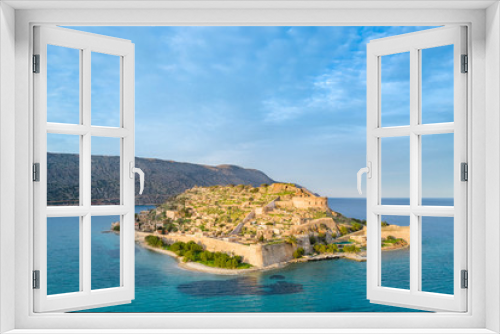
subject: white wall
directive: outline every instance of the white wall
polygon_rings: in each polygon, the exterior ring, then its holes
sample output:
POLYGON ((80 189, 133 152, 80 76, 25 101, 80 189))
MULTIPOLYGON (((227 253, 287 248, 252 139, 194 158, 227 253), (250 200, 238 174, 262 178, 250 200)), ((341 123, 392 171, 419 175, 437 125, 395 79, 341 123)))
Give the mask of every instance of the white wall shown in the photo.
POLYGON ((500 175, 499 171, 500 161, 500 130, 500 62, 500 21, 499 4, 497 3, 487 8, 486 23, 486 67, 487 71, 486 82, 486 167, 485 174, 487 178, 486 189, 486 220, 487 226, 485 239, 486 247, 486 256, 497 256, 494 265, 486 265, 486 271, 486 328, 500 333, 500 287, 498 283, 500 276, 500 250, 498 241, 500 234, 500 175))
POLYGON ((13 9, 4 3, 0 3, 0 124, 0 253, 2 253, 0 257, 0 304, 0 333, 14 328, 14 304, 15 298, 14 291, 14 257, 12 251, 14 247, 15 219, 14 212, 15 208, 14 203, 15 180, 14 176, 15 152, 13 145, 15 121, 14 105, 15 89, 13 80, 15 67, 15 13, 13 9), (5 258, 4 254, 9 254, 5 258))

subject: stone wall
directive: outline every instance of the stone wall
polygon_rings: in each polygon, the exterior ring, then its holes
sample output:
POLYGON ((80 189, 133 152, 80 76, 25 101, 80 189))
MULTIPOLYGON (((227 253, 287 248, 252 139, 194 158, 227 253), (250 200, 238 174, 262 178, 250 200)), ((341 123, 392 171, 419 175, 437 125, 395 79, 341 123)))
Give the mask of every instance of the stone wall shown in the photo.
POLYGON ((292 200, 294 207, 304 209, 313 208, 313 207, 322 209, 327 210, 328 208, 327 198, 325 197, 293 197, 292 200))
POLYGON ((263 245, 261 247, 261 251, 263 266, 269 266, 274 264, 291 260, 293 256, 294 247, 290 244, 284 243, 279 244, 263 245))
POLYGON ((162 237, 164 242, 171 244, 177 241, 186 242, 193 241, 201 245, 207 250, 213 252, 223 252, 232 255, 237 255, 242 256, 243 261, 251 264, 256 267, 263 267, 291 260, 293 257, 294 250, 298 247, 303 247, 308 254, 311 250, 308 238, 298 238, 297 246, 285 243, 268 245, 254 244, 256 245, 245 245, 238 243, 225 241, 218 239, 206 237, 187 236, 179 235, 164 235, 162 237))
POLYGON ((238 243, 225 241, 218 239, 206 237, 200 237, 176 235, 163 235, 163 241, 171 244, 177 241, 187 242, 192 241, 203 246, 207 250, 213 252, 223 252, 232 255, 238 255, 243 257, 243 261, 251 264, 256 267, 263 267, 264 260, 263 262, 261 245, 245 245, 238 243))

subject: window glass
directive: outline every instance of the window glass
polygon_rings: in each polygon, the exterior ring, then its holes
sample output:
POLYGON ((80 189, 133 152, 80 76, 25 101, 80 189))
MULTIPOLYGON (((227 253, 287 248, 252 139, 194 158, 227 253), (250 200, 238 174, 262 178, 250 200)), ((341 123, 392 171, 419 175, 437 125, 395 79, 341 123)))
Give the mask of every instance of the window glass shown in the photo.
POLYGON ((381 216, 381 228, 382 274, 381 286, 410 290, 410 254, 409 250, 410 244, 410 216, 381 216))
POLYGON ((120 100, 121 96, 120 89, 121 91, 121 65, 119 56, 109 55, 96 52, 92 52, 91 59, 92 63, 91 68, 91 119, 91 125, 116 127, 120 127, 120 110, 121 104, 120 100))
POLYGON ((409 205, 410 187, 410 137, 390 137, 388 138, 381 138, 381 161, 380 165, 381 175, 382 205, 409 205))
POLYGON ((92 290, 115 287, 120 287, 120 265, 121 249, 120 224, 121 226, 120 216, 91 216, 91 239, 92 253, 91 257, 92 261, 92 269, 91 286, 92 290), (110 221, 112 221, 110 229, 110 221))
POLYGON ((49 295, 76 292, 80 291, 80 217, 53 217, 47 219, 47 294, 49 295))
POLYGON ((79 154, 80 148, 80 137, 75 135, 53 134, 49 133, 47 136, 47 206, 79 205, 80 191, 80 158, 79 154))
POLYGON ((449 45, 433 48, 425 49, 421 50, 421 120, 423 124, 430 123, 454 122, 454 45, 449 45))
POLYGON ((102 137, 93 136, 91 141, 92 161, 92 183, 91 187, 92 195, 91 205, 116 205, 121 203, 120 184, 121 186, 120 177, 121 173, 120 168, 120 159, 121 142, 120 138, 102 137))
POLYGON ((47 122, 64 123, 79 124, 80 120, 80 81, 79 77, 80 71, 80 50, 58 46, 51 45, 47 45, 47 122))
POLYGON ((392 126, 401 126, 410 124, 410 56, 409 52, 380 56, 381 90, 381 126, 385 127, 392 126))

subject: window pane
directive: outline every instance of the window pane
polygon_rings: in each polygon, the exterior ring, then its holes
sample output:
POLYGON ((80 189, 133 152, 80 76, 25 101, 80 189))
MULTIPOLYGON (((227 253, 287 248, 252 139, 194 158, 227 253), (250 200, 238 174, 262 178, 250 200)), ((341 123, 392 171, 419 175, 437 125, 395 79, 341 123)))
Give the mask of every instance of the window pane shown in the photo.
POLYGON ((454 134, 437 134, 433 135, 427 135, 421 136, 422 174, 422 204, 427 205, 454 206, 454 202, 454 145, 454 134))
POLYGON ((91 205, 120 205, 120 138, 97 137, 93 136, 91 144, 92 158, 92 196, 91 205))
POLYGON ((454 121, 454 45, 448 45, 439 47, 421 50, 421 64, 422 68, 421 79, 421 103, 422 123, 429 123, 452 122, 454 121))
POLYGON ((80 291, 80 284, 79 280, 80 270, 80 217, 58 217, 56 218, 47 218, 47 295, 75 292, 80 291))
POLYGON ((381 216, 381 248, 382 252, 381 261, 382 286, 395 288, 406 289, 410 289, 410 254, 409 250, 410 238, 410 216, 381 216))
POLYGON ((381 178, 382 200, 382 204, 391 204, 408 205, 409 192, 410 168, 409 162, 410 142, 409 137, 390 137, 381 139, 381 178))
POLYGON ((95 52, 92 52, 91 59, 91 108, 91 125, 118 127, 120 126, 120 56, 109 55, 95 52))
POLYGON ((381 56, 381 122, 383 127, 410 125, 410 55, 408 51, 403 53, 381 56))
POLYGON ((454 279, 453 275, 454 267, 454 219, 450 217, 422 217, 422 234, 422 262, 422 291, 439 293, 454 294, 454 279))
POLYGON ((91 247, 92 253, 91 257, 92 269, 91 287, 93 290, 120 286, 120 216, 91 216, 91 247))
POLYGON ((80 159, 79 155, 80 147, 80 137, 76 135, 47 134, 47 206, 75 205, 79 205, 79 185, 80 159))
POLYGON ((47 45, 47 122, 64 123, 79 124, 80 120, 80 50, 57 46, 47 45))

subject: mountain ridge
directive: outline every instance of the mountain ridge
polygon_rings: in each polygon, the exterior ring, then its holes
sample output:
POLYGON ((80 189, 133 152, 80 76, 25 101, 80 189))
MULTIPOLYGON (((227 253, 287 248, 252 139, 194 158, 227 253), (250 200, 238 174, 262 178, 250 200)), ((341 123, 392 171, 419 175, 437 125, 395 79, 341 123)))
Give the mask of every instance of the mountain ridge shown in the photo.
MULTIPOLYGON (((137 157, 135 161, 136 167, 141 168, 145 174, 145 185, 143 195, 136 195, 136 205, 157 205, 163 203, 169 198, 195 186, 205 186, 239 184, 258 186, 264 183, 270 184, 275 182, 263 172, 256 169, 249 169, 234 165, 226 164, 213 166, 153 158, 145 158, 137 157)), ((48 186, 47 197, 48 203, 63 205, 77 205, 79 193, 79 158, 78 154, 56 153, 47 153, 47 174, 48 186)), ((92 204, 118 204, 120 195, 119 182, 119 156, 112 156, 92 155, 92 204)), ((136 176, 136 189, 139 189, 138 178, 136 176)))

